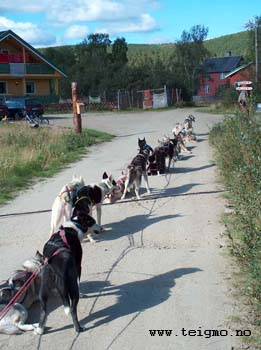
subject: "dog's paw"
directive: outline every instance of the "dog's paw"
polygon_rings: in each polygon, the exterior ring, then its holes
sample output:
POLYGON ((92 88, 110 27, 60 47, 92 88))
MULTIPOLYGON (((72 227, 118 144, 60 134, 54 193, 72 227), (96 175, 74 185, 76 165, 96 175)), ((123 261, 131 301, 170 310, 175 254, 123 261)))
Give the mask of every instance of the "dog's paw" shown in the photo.
POLYGON ((93 238, 91 235, 88 235, 86 239, 88 241, 91 243, 95 243, 97 241, 94 239, 93 238))
POLYGON ((34 331, 34 334, 37 335, 42 335, 44 332, 44 328, 42 328, 38 326, 34 331))
POLYGON ((70 307, 68 306, 64 306, 64 312, 67 316, 70 315, 70 307))

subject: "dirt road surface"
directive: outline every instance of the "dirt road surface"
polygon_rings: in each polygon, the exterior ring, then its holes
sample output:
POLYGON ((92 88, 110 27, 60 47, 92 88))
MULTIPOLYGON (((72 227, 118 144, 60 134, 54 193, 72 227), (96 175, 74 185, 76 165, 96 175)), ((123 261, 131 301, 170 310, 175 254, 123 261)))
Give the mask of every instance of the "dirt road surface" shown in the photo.
MULTIPOLYGON (((46 333, 40 337, 28 332, 18 336, 0 335, 0 349, 87 350, 137 350, 171 349, 184 350, 231 350, 236 340, 235 333, 230 327, 230 319, 233 314, 233 301, 229 284, 230 275, 229 260, 225 255, 221 235, 224 230, 219 217, 224 211, 223 189, 217 180, 217 171, 208 141, 209 129, 220 120, 220 116, 204 114, 191 109, 181 109, 157 112, 96 114, 83 116, 83 126, 109 132, 117 136, 112 142, 92 147, 82 160, 68 167, 51 179, 40 181, 11 202, 0 209, 0 215, 50 209, 52 202, 64 184, 70 181, 73 174, 82 175, 87 183, 98 182, 104 170, 118 178, 136 153, 138 137, 145 137, 150 145, 156 146, 158 138, 170 133, 176 122, 182 122, 190 112, 196 116, 195 131, 199 142, 189 144, 192 154, 184 154, 167 176, 154 176, 149 178, 152 195, 148 196, 143 185, 142 200, 103 206, 102 222, 106 230, 97 243, 83 243, 84 252, 82 268, 81 291, 87 295, 79 301, 78 313, 80 322, 88 329, 77 336, 72 326, 71 318, 65 315, 58 299, 52 302, 52 310, 48 318, 46 333), (170 335, 157 333, 153 336, 149 330, 172 330, 170 335), (215 329, 222 333, 214 337, 215 329)), ((24 260, 33 255, 37 249, 41 250, 48 237, 50 226, 50 212, 37 214, 0 217, 0 279, 8 278, 13 270, 19 268, 24 260)), ((50 119, 52 125, 71 125, 71 116, 59 116, 50 119)), ((29 321, 38 322, 38 310, 37 305, 29 321)))

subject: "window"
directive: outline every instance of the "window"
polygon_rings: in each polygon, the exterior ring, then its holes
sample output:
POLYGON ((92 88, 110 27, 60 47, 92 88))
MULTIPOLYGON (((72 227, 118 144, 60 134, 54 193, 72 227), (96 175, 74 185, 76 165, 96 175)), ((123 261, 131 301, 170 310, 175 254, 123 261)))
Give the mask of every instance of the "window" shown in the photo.
POLYGON ((222 81, 225 77, 225 72, 224 74, 223 72, 219 74, 220 81, 221 79, 222 81))
POLYGON ((35 83, 33 81, 29 81, 27 82, 26 83, 26 93, 29 94, 35 94, 35 83))
POLYGON ((7 94, 7 83, 2 81, 0 83, 0 94, 7 94))
POLYGON ((205 85, 204 88, 205 93, 208 94, 209 94, 210 91, 209 86, 210 85, 205 85))

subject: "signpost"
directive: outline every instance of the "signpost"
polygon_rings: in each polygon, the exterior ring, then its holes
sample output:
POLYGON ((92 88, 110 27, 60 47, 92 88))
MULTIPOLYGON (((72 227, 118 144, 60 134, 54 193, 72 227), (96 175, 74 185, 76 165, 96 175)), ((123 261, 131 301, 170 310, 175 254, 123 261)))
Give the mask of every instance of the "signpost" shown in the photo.
POLYGON ((250 86, 240 86, 235 88, 237 89, 235 90, 240 91, 250 91, 254 89, 250 86))
POLYGON ((80 104, 78 103, 77 84, 76 82, 72 82, 71 86, 72 90, 72 94, 73 110, 73 120, 74 130, 75 134, 78 134, 82 132, 82 126, 80 110, 80 104))
POLYGON ((253 90, 252 83, 251 81, 238 81, 237 84, 236 90, 241 92, 240 93, 238 99, 239 104, 242 111, 248 114, 249 113, 249 109, 247 105, 247 97, 251 94, 249 93, 253 90))

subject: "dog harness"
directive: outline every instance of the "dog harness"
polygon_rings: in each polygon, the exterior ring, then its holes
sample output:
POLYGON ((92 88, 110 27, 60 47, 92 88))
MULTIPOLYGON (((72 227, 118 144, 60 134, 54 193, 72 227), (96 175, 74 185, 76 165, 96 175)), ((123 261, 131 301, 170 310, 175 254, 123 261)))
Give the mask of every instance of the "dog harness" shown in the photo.
POLYGON ((65 230, 63 229, 62 229, 52 235, 50 239, 45 245, 43 249, 43 254, 45 258, 44 263, 48 263, 50 259, 57 255, 61 252, 67 250, 67 251, 72 249, 71 248, 66 238, 65 230))
POLYGON ((77 191, 73 188, 69 188, 68 186, 66 186, 66 190, 61 193, 60 194, 59 196, 63 199, 65 203, 72 203, 73 201, 73 196, 72 198, 71 193, 75 192, 77 191), (65 192, 68 195, 69 199, 68 201, 67 199, 62 197, 62 196, 65 192))

